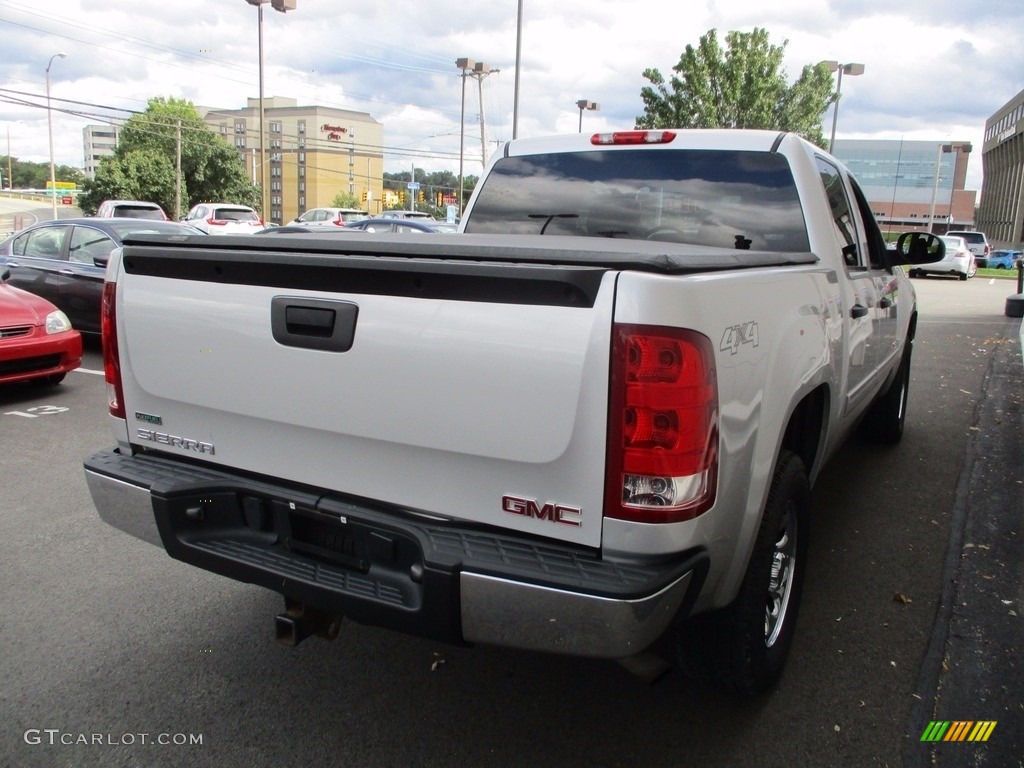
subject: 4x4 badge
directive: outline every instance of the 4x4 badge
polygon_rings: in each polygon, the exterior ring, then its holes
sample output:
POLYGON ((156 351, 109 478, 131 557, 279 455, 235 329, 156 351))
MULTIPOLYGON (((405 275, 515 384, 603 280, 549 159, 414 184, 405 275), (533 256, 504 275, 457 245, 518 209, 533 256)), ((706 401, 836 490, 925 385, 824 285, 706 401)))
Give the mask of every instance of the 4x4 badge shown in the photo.
POLYGON ((744 344, 750 344, 755 348, 759 346, 758 325, 756 321, 748 321, 744 323, 727 327, 724 332, 719 347, 720 351, 728 351, 733 355, 737 354, 740 346, 744 344))

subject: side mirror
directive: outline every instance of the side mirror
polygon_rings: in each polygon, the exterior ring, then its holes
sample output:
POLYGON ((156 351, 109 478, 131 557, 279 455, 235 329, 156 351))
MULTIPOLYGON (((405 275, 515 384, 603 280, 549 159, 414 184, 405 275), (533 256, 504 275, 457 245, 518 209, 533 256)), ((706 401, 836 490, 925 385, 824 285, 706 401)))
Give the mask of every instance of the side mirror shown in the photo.
POLYGON ((931 233, 915 232, 901 234, 896 243, 897 262, 905 264, 926 264, 939 261, 945 256, 945 246, 941 238, 931 233))

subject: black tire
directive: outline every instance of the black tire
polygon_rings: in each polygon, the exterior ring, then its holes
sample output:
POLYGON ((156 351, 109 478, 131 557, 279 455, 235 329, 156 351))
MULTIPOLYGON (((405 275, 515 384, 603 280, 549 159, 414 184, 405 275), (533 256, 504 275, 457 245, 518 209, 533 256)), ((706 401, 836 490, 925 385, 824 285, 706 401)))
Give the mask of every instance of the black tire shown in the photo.
POLYGON ((965 281, 968 279, 969 275, 966 273, 959 273, 958 277, 961 281, 965 281))
POLYGON ((737 597, 727 609, 695 618, 678 629, 675 648, 677 665, 687 674, 700 678, 715 678, 740 694, 754 696, 768 690, 780 676, 792 643, 801 597, 806 561, 810 503, 809 481, 802 461, 793 453, 782 451, 775 469, 757 538, 737 597))
POLYGON ((885 444, 895 444, 901 440, 905 425, 910 376, 913 340, 908 337, 896 376, 884 393, 871 405, 861 425, 861 434, 873 442, 885 444))

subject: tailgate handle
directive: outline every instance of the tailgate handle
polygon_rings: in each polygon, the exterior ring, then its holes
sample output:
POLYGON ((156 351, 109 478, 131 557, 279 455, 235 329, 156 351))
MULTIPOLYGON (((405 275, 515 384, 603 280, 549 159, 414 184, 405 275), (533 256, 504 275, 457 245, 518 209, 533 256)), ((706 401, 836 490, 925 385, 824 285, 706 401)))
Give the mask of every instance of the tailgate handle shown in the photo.
POLYGON ((278 296, 273 298, 271 304, 271 324, 274 339, 282 345, 334 352, 346 352, 352 347, 359 307, 353 302, 310 299, 299 297, 278 296))

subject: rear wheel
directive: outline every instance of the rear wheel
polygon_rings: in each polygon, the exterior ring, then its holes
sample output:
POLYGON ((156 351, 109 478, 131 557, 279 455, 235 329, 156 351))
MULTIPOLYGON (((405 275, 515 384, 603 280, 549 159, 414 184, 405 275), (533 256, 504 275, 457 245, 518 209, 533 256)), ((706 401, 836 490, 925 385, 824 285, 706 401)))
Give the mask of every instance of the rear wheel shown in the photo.
POLYGON ((802 461, 794 454, 783 450, 776 467, 757 538, 737 598, 726 609, 697 618, 679 628, 676 646, 677 660, 684 671, 699 677, 714 677, 742 694, 755 695, 768 689, 779 677, 791 646, 800 602, 806 560, 810 492, 807 474, 802 461))

